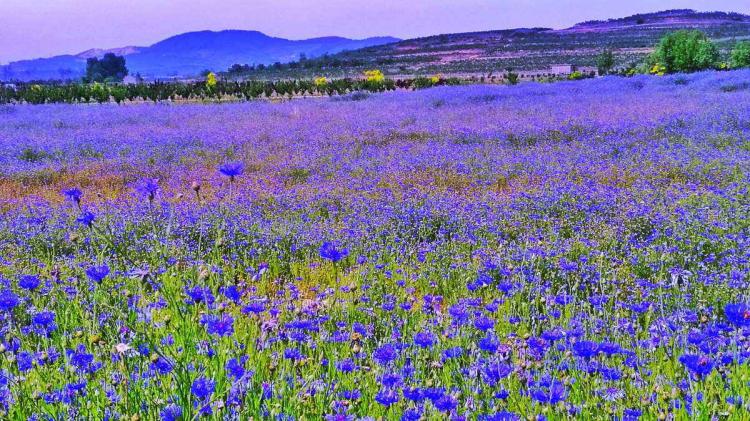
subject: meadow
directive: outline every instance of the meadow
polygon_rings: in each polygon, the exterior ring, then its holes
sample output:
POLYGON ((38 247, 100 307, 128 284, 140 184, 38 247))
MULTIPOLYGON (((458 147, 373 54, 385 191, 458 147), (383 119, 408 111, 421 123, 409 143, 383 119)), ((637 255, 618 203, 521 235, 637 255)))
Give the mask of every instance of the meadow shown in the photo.
POLYGON ((464 86, 293 100, 281 103, 0 105, 0 420, 191 420, 195 419, 354 420, 750 419, 750 296, 750 70, 658 77, 644 76, 511 86, 464 86))

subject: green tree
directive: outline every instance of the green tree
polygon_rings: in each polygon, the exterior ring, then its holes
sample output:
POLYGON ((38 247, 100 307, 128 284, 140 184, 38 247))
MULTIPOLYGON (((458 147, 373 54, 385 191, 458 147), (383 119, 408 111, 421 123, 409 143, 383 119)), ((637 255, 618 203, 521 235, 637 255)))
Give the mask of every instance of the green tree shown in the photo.
POLYGON ((611 50, 607 49, 601 52, 597 58, 597 67, 599 75, 601 76, 609 74, 613 68, 615 64, 614 54, 611 50))
POLYGON ((698 30, 680 30, 667 35, 661 39, 650 59, 652 66, 657 65, 663 66, 667 73, 684 72, 694 72, 715 67, 719 59, 718 49, 704 33, 698 30))
POLYGON ((124 77, 128 75, 125 58, 111 53, 107 53, 100 59, 94 57, 87 59, 86 80, 89 82, 101 82, 110 81, 121 82, 124 77))
POLYGON ((731 66, 734 68, 750 67, 750 42, 744 41, 736 44, 732 52, 731 59, 731 66))

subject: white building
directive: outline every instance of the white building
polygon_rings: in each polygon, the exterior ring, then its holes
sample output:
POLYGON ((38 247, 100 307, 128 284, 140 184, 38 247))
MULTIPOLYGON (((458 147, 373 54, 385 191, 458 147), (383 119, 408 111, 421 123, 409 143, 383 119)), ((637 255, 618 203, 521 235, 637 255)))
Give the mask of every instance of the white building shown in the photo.
POLYGON ((575 71, 576 70, 575 66, 568 64, 553 64, 552 66, 551 64, 551 69, 550 73, 554 75, 569 75, 575 71))

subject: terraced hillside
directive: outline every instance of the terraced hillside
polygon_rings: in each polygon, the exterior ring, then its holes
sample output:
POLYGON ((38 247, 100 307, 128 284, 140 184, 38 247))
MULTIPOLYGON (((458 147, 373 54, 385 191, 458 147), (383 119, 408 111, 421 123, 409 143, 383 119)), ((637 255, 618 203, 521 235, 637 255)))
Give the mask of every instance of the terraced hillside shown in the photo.
POLYGON ((544 71, 554 64, 569 64, 579 66, 595 66, 597 55, 607 48, 614 50, 618 67, 625 67, 641 61, 665 33, 680 29, 700 29, 716 40, 726 53, 736 40, 750 37, 750 16, 735 13, 713 12, 708 13, 689 10, 671 10, 656 13, 636 15, 624 18, 580 23, 568 29, 530 28, 440 35, 421 38, 345 52, 305 62, 286 71, 297 74, 321 72, 335 75, 360 73, 364 68, 379 68, 390 74, 485 74, 502 72, 509 68, 521 71, 544 71))

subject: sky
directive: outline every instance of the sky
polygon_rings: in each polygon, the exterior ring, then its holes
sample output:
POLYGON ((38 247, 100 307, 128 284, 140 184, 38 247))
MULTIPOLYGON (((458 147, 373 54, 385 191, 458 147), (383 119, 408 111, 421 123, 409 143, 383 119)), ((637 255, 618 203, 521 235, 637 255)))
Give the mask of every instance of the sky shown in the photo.
POLYGON ((111 48, 131 45, 147 46, 173 35, 196 30, 245 29, 261 31, 269 35, 292 39, 334 35, 355 38, 385 35, 406 38, 438 34, 524 27, 542 27, 563 28, 582 21, 626 16, 639 13, 678 8, 690 8, 703 11, 732 11, 750 14, 750 0, 605 0, 303 0, 0 0, 0 63, 23 59, 78 53, 91 48, 111 48))

